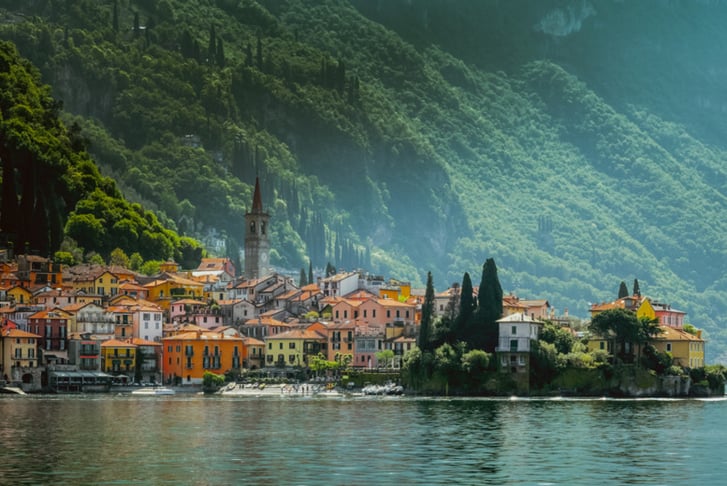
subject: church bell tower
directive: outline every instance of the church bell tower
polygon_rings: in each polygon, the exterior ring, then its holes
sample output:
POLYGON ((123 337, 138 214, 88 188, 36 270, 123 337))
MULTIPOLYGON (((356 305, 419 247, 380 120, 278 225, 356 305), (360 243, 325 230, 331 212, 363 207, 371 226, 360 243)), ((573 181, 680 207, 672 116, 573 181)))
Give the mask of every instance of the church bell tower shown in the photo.
POLYGON ((244 253, 244 276, 248 279, 257 279, 266 275, 268 271, 268 263, 270 247, 268 236, 268 232, 269 214, 263 211, 262 200, 260 191, 259 178, 256 179, 251 211, 245 214, 246 229, 245 230, 244 253))

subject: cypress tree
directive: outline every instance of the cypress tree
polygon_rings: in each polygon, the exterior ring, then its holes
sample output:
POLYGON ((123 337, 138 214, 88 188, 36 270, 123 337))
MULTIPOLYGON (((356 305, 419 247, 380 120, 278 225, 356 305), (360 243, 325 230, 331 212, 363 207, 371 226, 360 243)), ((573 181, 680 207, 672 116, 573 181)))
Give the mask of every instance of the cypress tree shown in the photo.
POLYGON ((634 279, 633 288, 633 295, 638 296, 640 297, 641 295, 638 279, 634 279))
POLYGON ((478 308, 476 321, 478 325, 482 330, 475 333, 472 345, 473 349, 482 349, 489 353, 494 352, 497 345, 499 331, 497 321, 502 316, 503 308, 502 300, 503 298, 503 293, 497 273, 497 268, 494 259, 488 258, 483 266, 482 277, 478 295, 478 308))
POLYGON ((621 281, 618 293, 618 299, 620 299, 628 296, 628 289, 624 281, 621 281))
POLYGON ((301 288, 307 285, 308 284, 306 276, 306 273, 304 268, 301 268, 300 271, 299 287, 301 288))
POLYGON ((245 47, 245 65, 249 67, 253 66, 253 58, 252 49, 249 43, 247 43, 245 47))
POLYGON ((461 288, 459 308, 459 312, 453 324, 452 332, 452 336, 455 341, 461 341, 468 342, 469 338, 467 334, 469 324, 473 317, 476 307, 476 303, 473 294, 473 287, 469 273, 465 272, 462 282, 461 288))
POLYGON ((417 343, 418 346, 422 352, 429 351, 433 351, 432 345, 433 317, 435 302, 433 283, 431 272, 428 272, 424 303, 422 306, 422 314, 420 328, 417 343))
POLYGON ((312 266, 312 262, 313 261, 309 260, 308 279, 308 283, 310 284, 314 283, 312 266))
POLYGON ((216 40, 216 32, 214 24, 212 24, 210 29, 207 56, 207 61, 210 65, 215 62, 217 53, 216 40))
POLYGON ((216 63, 218 67, 223 68, 225 67, 225 57, 223 43, 222 39, 217 39, 216 59, 216 63))
POLYGON ((260 37, 258 34, 257 39, 257 48, 256 55, 257 63, 257 67, 261 72, 263 69, 263 61, 262 46, 262 42, 260 37))
POLYGON ((119 28, 118 7, 118 0, 114 0, 113 6, 112 25, 114 32, 118 32, 119 28))

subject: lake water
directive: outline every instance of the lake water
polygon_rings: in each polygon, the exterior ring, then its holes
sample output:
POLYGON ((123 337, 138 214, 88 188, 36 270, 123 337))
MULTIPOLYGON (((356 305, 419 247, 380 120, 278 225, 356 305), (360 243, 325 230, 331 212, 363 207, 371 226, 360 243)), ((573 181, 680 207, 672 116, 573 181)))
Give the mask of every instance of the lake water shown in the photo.
POLYGON ((723 399, 699 400, 527 400, 392 398, 209 397, 194 395, 145 397, 111 394, 80 396, 0 396, 0 484, 263 484, 337 485, 428 484, 663 484, 684 485, 727 484, 727 402, 723 399))

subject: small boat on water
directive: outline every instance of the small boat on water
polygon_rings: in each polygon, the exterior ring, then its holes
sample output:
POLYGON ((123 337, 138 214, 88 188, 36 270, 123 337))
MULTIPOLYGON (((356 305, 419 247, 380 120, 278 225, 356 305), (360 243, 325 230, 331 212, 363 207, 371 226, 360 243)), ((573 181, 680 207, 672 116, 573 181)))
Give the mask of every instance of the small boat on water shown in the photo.
POLYGON ((403 394, 404 390, 403 386, 399 385, 390 382, 383 385, 367 385, 361 390, 364 395, 390 395, 398 396, 403 394))
POLYGON ((136 390, 132 391, 131 394, 136 395, 154 396, 159 395, 174 395, 175 391, 172 389, 164 387, 146 387, 136 390))

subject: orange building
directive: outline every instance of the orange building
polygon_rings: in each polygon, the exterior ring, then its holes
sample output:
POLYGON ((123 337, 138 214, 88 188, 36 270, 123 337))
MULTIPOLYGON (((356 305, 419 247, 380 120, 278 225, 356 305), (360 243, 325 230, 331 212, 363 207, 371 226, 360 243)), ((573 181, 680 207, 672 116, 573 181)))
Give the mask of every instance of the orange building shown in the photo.
POLYGON ((241 370, 244 351, 244 342, 242 337, 227 335, 217 332, 199 329, 194 331, 181 333, 163 338, 164 362, 163 366, 165 382, 174 384, 193 385, 202 384, 204 373, 208 371, 217 374, 223 374, 228 371, 237 371, 241 370))

